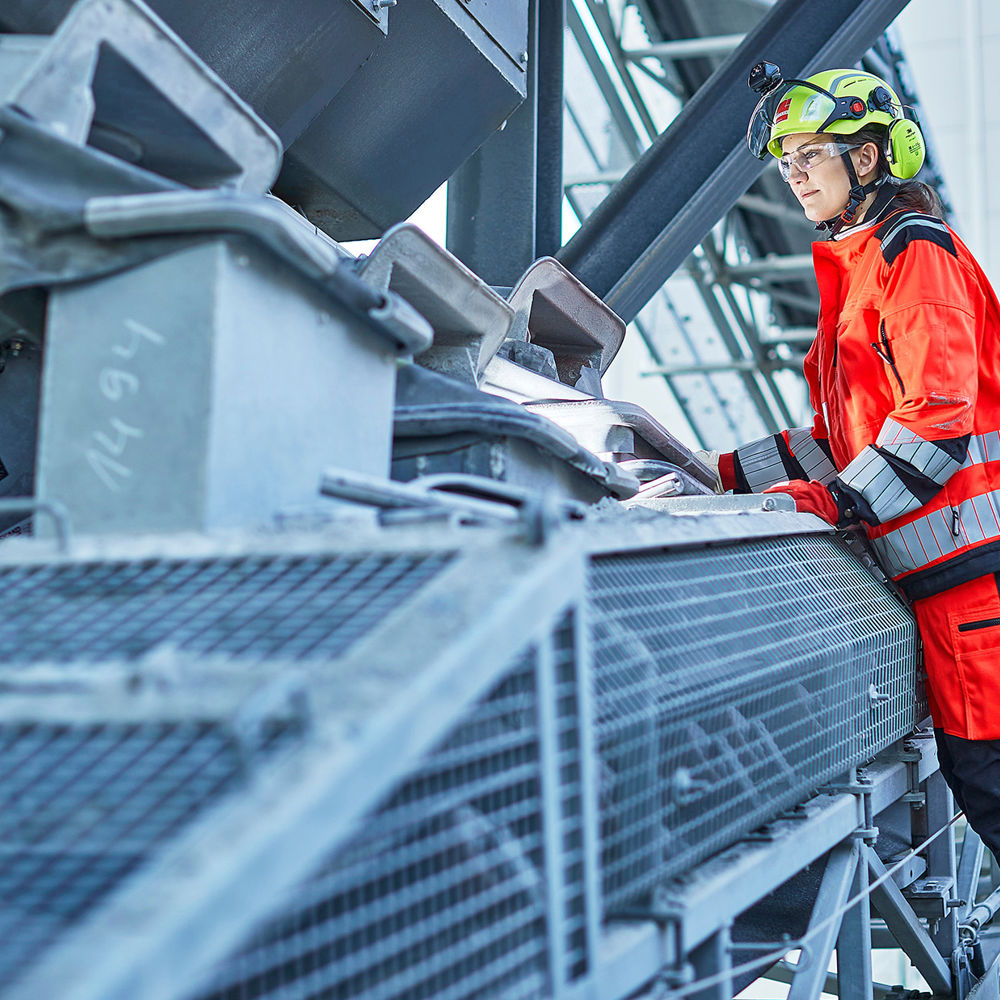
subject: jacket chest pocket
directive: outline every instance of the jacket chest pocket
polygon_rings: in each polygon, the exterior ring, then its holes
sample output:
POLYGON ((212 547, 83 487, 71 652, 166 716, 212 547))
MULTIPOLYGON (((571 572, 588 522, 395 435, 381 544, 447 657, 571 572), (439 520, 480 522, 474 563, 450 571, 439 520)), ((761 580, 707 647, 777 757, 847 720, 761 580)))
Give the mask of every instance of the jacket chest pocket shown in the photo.
POLYGON ((878 421, 899 405, 906 391, 898 362, 896 345, 892 342, 892 330, 883 322, 878 308, 856 308, 843 317, 837 329, 837 364, 836 375, 839 391, 847 401, 851 413, 849 419, 856 422, 878 421))
POLYGON ((870 343, 871 349, 876 353, 883 363, 890 381, 890 385, 894 400, 898 404, 906 394, 906 388, 898 367, 894 350, 887 331, 885 321, 881 319, 877 328, 877 336, 870 343))

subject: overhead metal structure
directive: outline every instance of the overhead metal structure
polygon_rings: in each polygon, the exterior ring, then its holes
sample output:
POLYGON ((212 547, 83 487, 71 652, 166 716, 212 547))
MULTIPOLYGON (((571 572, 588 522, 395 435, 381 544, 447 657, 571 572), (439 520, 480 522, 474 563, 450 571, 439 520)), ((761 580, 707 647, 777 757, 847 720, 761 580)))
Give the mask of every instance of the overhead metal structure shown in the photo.
POLYGON ((686 104, 669 128, 662 133, 561 251, 558 258, 627 320, 631 320, 759 174, 763 166, 747 155, 744 138, 756 97, 747 86, 747 69, 765 53, 789 75, 802 76, 823 66, 855 63, 904 6, 907 0, 837 0, 819 5, 804 5, 796 0, 780 0, 686 104))

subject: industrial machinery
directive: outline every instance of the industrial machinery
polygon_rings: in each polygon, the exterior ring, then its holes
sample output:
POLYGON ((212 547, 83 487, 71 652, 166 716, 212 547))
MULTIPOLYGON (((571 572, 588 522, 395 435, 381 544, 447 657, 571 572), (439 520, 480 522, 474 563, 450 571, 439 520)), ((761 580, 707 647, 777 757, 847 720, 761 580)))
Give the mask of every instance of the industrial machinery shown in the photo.
MULTIPOLYGON (((641 406, 604 398, 601 379, 623 341, 634 284, 592 288, 577 272, 606 260, 582 231, 564 254, 530 256, 508 284, 472 267, 481 234, 469 233, 467 261, 401 220, 526 100, 538 103, 536 60, 548 40, 541 5, 417 0, 299 4, 280 32, 269 5, 96 0, 8 3, 1 10, 0 171, 0 639, 0 996, 5 1000, 554 998, 728 997, 765 973, 799 997, 896 995, 872 980, 871 949, 894 942, 937 995, 996 995, 977 935, 997 905, 992 894, 977 906, 983 845, 969 832, 955 861, 955 816, 928 738, 914 621, 858 537, 838 534, 782 497, 715 496, 709 469, 641 406), (382 239, 359 258, 341 242, 374 230, 382 239)), ((831 42, 855 59, 883 26, 888 5, 841 1, 831 42)), ((465 167, 457 192, 497 179, 489 141, 465 167)))

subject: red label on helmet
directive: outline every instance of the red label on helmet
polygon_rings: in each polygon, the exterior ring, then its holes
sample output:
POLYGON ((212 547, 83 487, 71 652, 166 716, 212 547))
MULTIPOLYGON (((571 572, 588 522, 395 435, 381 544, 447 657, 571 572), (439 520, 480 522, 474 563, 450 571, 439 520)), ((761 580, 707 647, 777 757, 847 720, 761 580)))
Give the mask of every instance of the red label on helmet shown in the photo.
POLYGON ((865 107, 864 103, 861 101, 856 99, 856 100, 852 102, 851 107, 852 112, 856 114, 860 114, 864 111, 865 107))
POLYGON ((791 102, 791 98, 786 98, 779 103, 774 121, 776 125, 788 119, 791 102))

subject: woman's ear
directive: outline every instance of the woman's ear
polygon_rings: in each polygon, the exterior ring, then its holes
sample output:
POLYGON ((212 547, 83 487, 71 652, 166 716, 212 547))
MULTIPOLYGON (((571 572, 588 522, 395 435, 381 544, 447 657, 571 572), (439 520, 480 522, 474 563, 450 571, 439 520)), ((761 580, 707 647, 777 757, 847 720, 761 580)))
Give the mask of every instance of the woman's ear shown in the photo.
POLYGON ((856 169, 861 183, 866 183, 876 171, 879 153, 877 144, 869 140, 856 150, 856 169))

